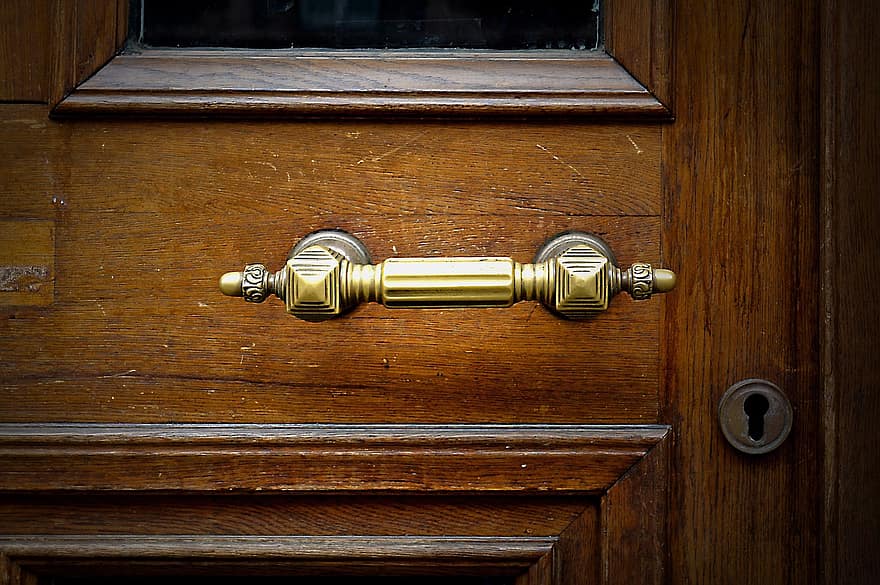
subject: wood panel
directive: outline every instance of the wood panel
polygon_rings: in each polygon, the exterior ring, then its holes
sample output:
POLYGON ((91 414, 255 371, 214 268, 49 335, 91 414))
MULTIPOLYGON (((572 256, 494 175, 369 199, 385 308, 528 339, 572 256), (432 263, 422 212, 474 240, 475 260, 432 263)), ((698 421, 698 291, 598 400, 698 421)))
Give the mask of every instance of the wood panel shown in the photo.
POLYGON ((47 123, 43 107, 7 106, 2 112, 4 125, 10 130, 0 146, 7 178, 0 187, 0 215, 52 218, 60 211, 127 211, 177 213, 192 219, 247 214, 253 218, 255 236, 261 221, 297 213, 317 216, 431 213, 449 215, 659 215, 660 128, 635 125, 564 125, 545 124, 341 123, 107 121, 47 123))
MULTIPOLYGON (((518 585, 535 583, 564 584, 631 582, 630 577, 662 578, 664 567, 667 427, 472 427, 373 427, 372 435, 359 428, 314 426, 299 428, 286 426, 283 441, 317 447, 312 453, 302 453, 297 466, 333 451, 347 450, 349 460, 366 456, 381 462, 402 448, 410 462, 424 462, 446 450, 456 451, 465 468, 481 475, 470 494, 450 496, 448 482, 436 496, 430 482, 417 489, 418 496, 407 496, 408 485, 396 481, 388 496, 340 493, 333 482, 322 484, 318 496, 268 494, 260 488, 245 495, 192 495, 185 483, 168 484, 175 494, 111 494, 98 497, 67 492, 62 500, 50 483, 33 493, 0 499, 0 540, 9 584, 42 576, 129 574, 335 574, 494 574, 516 576, 518 585), (517 492, 516 479, 508 472, 496 474, 479 454, 503 445, 503 457, 556 453, 578 469, 578 448, 604 453, 605 463, 590 464, 590 469, 615 469, 624 476, 611 480, 600 500, 582 498, 583 483, 553 485, 556 494, 493 496, 495 476, 508 492, 517 492), (625 462, 628 450, 638 455, 636 462, 614 467, 611 461, 625 462), (44 519, 39 536, 32 533, 36 517, 44 519)), ((156 459, 170 459, 197 448, 219 452, 232 436, 228 425, 201 428, 195 442, 193 428, 45 425, 37 427, 5 426, 4 465, 22 455, 15 440, 46 453, 57 451, 59 445, 94 445, 124 458, 137 443, 156 459), (117 441, 125 436, 128 448, 117 441)), ((261 446, 263 454, 282 455, 276 436, 269 445, 265 426, 238 427, 238 454, 224 467, 247 466, 252 454, 242 449, 247 441, 261 446)), ((104 467, 117 489, 134 486, 129 475, 104 467)), ((377 480, 406 476, 384 465, 373 466, 377 480)), ((378 484, 364 485, 349 473, 348 488, 373 492, 378 484)), ((102 463, 80 449, 79 456, 88 468, 98 469, 102 463)), ((449 464, 434 470, 435 480, 450 481, 449 464)), ((183 479, 180 467, 158 474, 183 479)), ((546 472, 559 476, 546 462, 531 461, 546 472)), ((220 487, 215 476, 203 479, 220 487)))
POLYGON ((286 316, 277 302, 253 307, 217 294, 218 275, 256 260, 280 268, 292 243, 319 227, 342 227, 363 238, 377 259, 393 256, 505 255, 528 262, 545 238, 568 228, 586 229, 607 238, 622 263, 659 260, 659 128, 637 126, 574 125, 564 134, 553 125, 316 124, 120 122, 60 123, 40 121, 46 110, 9 106, 10 140, 0 146, 9 155, 0 214, 15 217, 40 217, 56 223, 55 303, 45 312, 5 311, 0 326, 3 419, 9 421, 176 421, 325 422, 456 421, 653 422, 657 421, 660 300, 640 304, 618 297, 609 312, 587 324, 562 321, 532 303, 506 310, 468 311, 391 311, 366 305, 344 319, 316 326, 286 316), (581 340, 562 355, 556 347, 562 338, 581 340), (337 365, 357 364, 358 376, 337 365), (628 372, 628 384, 620 385, 620 371, 628 372), (486 321, 501 332, 489 336, 486 321))
POLYGON ((880 247, 874 232, 880 220, 877 187, 880 183, 879 154, 874 137, 880 129, 876 72, 880 69, 880 43, 875 28, 880 19, 880 7, 874 2, 840 0, 822 4, 822 143, 823 267, 822 271, 824 331, 822 363, 824 378, 823 408, 825 464, 823 485, 825 489, 824 583, 870 584, 880 575, 880 505, 875 495, 880 492, 880 432, 876 423, 880 414, 880 388, 876 371, 876 341, 880 335, 880 310, 876 301, 876 268, 880 263, 880 247))
POLYGON ((665 418, 675 423, 673 494, 670 507, 671 581, 678 583, 816 583, 819 577, 819 516, 818 321, 817 171, 816 167, 817 121, 816 4, 811 2, 768 3, 720 2, 695 4, 675 12, 675 124, 664 129, 664 257, 672 267, 683 269, 676 293, 667 298, 665 349, 670 407, 665 418), (718 426, 716 407, 723 391, 735 381, 759 376, 777 383, 793 401, 796 422, 786 443, 767 457, 749 457, 734 451, 725 441, 718 426))
POLYGON ((553 564, 553 574, 558 584, 563 585, 579 585, 587 583, 609 583, 600 575, 600 566, 603 552, 600 547, 600 535, 601 525, 594 508, 589 508, 576 518, 560 533, 552 554, 553 564))
POLYGON ((252 491, 317 492, 340 491, 451 492, 603 492, 669 433, 667 427, 659 425, 628 426, 470 425, 439 426, 433 425, 360 426, 353 425, 4 425, 0 426, 0 492, 62 491, 252 491))
POLYGON ((6 0, 0 4, 0 102, 46 102, 48 98, 49 83, 50 37, 49 0, 6 0))
POLYGON ((668 97, 669 12, 666 0, 620 0, 609 4, 606 38, 624 67, 604 53, 545 52, 538 53, 437 51, 426 54, 415 52, 275 51, 270 53, 246 50, 217 52, 161 50, 134 50, 105 64, 124 43, 127 17, 126 0, 103 0, 82 5, 68 0, 56 4, 51 16, 56 36, 61 40, 54 54, 52 104, 57 115, 138 114, 298 116, 447 117, 591 116, 668 119, 669 109, 654 96, 668 97), (633 79, 625 67, 642 77, 633 79))
POLYGON ((302 116, 441 117, 461 116, 480 117, 569 116, 592 115, 650 118, 666 118, 667 109, 605 53, 550 51, 540 53, 436 51, 427 53, 392 51, 213 51, 147 49, 117 57, 55 108, 55 115, 137 114, 142 115, 302 116))
POLYGON ((420 427, 412 425, 363 427, 320 425, 299 426, 63 425, 3 425, 0 470, 15 477, 13 484, 0 482, 6 496, 0 500, 0 568, 7 584, 33 582, 37 577, 128 574, 345 574, 453 574, 517 576, 517 584, 617 583, 633 574, 658 575, 663 566, 663 555, 650 554, 638 560, 636 573, 626 567, 633 559, 633 541, 662 551, 666 461, 655 456, 669 435, 669 427, 475 426, 420 427), (338 474, 341 484, 328 475, 315 485, 316 496, 276 494, 270 476, 253 463, 267 456, 297 479, 284 490, 309 489, 308 469, 314 462, 326 474, 338 474), (193 495, 196 482, 212 494, 223 493, 238 469, 260 480, 240 483, 247 495, 193 495), (96 483, 82 496, 70 488, 89 482, 100 473, 114 493, 95 498, 96 483), (188 455, 201 455, 198 482, 181 463, 188 455), (521 473, 537 472, 532 490, 523 484, 521 473), (146 461, 165 462, 162 470, 153 467, 140 479, 146 461), (26 486, 21 480, 43 470, 43 477, 26 486), (582 498, 585 492, 607 493, 599 500, 582 498), (77 460, 72 476, 60 468, 77 460), (33 533, 36 518, 43 519, 39 535, 33 533), (225 452, 226 462, 208 460, 225 452), (442 460, 453 453, 459 465, 442 460), (396 466, 398 462, 409 466, 414 475, 396 466), (335 465, 325 458, 344 455, 335 465), (294 463, 281 460, 296 451, 294 463), (11 496, 21 486, 30 492, 11 496), (449 495, 462 486, 467 494, 449 495), (143 491, 158 487, 157 496, 143 491), (355 469, 366 463, 369 473, 355 469), (516 470, 504 469, 508 459, 516 470), (572 482, 561 479, 570 471, 572 482), (57 489, 66 491, 62 502, 57 489))

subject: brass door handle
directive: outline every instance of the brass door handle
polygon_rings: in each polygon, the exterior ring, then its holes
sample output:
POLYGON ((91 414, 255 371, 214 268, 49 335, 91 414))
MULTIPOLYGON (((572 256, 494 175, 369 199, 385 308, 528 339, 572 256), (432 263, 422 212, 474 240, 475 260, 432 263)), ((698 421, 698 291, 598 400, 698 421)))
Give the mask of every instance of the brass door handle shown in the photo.
POLYGON ((342 230, 322 230, 305 237, 292 249, 286 264, 279 272, 271 273, 263 264, 248 264, 242 272, 224 273, 219 282, 221 293, 230 296, 239 296, 250 302, 262 302, 272 293, 285 301, 287 312, 307 321, 321 321, 335 317, 363 302, 378 302, 390 308, 448 308, 507 307, 519 301, 537 300, 559 315, 573 319, 591 317, 606 309, 611 298, 622 289, 638 300, 647 299, 654 293, 671 291, 677 276, 670 270, 654 268, 649 264, 637 263, 624 270, 618 267, 611 249, 600 237, 583 232, 565 232, 549 240, 538 252, 533 263, 523 264, 506 257, 391 258, 373 265, 367 250, 361 241, 342 230))

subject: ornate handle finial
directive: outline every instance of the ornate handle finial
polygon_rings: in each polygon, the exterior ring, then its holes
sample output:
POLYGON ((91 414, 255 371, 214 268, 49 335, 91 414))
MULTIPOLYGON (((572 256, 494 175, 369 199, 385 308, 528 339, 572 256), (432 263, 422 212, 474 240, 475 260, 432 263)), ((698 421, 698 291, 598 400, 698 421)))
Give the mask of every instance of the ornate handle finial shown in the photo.
POLYGON ((262 302, 272 293, 285 301, 287 312, 307 321, 322 321, 341 314, 362 302, 378 302, 390 308, 506 307, 520 301, 536 300, 562 316, 573 319, 589 318, 606 309, 611 298, 622 289, 638 300, 648 299, 652 294, 672 291, 677 280, 674 272, 638 262, 625 270, 619 268, 608 245, 596 236, 581 232, 567 232, 550 239, 539 251, 533 264, 521 264, 508 257, 390 258, 374 266, 364 245, 352 235, 338 230, 322 230, 306 237, 294 247, 285 266, 279 272, 271 273, 261 264, 250 264, 241 272, 226 273, 219 279, 222 294, 241 297, 250 302, 262 302))

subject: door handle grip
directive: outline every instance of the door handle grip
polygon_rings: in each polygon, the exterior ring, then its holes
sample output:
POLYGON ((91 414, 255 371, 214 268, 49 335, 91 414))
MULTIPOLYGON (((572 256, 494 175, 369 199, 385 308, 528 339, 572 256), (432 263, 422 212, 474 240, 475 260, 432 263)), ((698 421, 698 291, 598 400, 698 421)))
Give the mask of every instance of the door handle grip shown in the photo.
POLYGON ((624 290, 637 300, 648 299, 654 293, 668 292, 675 287, 675 272, 638 262, 626 269, 619 268, 610 247, 599 237, 583 232, 565 232, 549 240, 538 252, 533 263, 519 263, 507 257, 392 258, 373 265, 366 247, 357 238, 340 230, 322 230, 309 235, 294 246, 284 267, 273 274, 263 264, 249 264, 240 272, 228 272, 220 278, 220 290, 224 295, 241 297, 250 302, 263 302, 271 293, 284 300, 287 312, 306 321, 321 321, 335 317, 363 302, 377 302, 389 308, 454 308, 507 307, 519 301, 539 301, 558 315, 571 319, 589 318, 605 310, 614 294, 624 290))

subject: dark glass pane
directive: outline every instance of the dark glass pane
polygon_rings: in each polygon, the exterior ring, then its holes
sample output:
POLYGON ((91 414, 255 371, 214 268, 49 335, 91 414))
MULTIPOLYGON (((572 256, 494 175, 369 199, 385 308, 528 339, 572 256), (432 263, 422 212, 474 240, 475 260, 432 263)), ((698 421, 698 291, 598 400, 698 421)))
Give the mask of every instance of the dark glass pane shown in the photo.
POLYGON ((133 0, 131 14, 134 39, 147 46, 165 47, 336 48, 413 48, 566 49, 591 50, 599 47, 599 2, 595 0, 492 1, 456 0, 186 0, 133 0))

